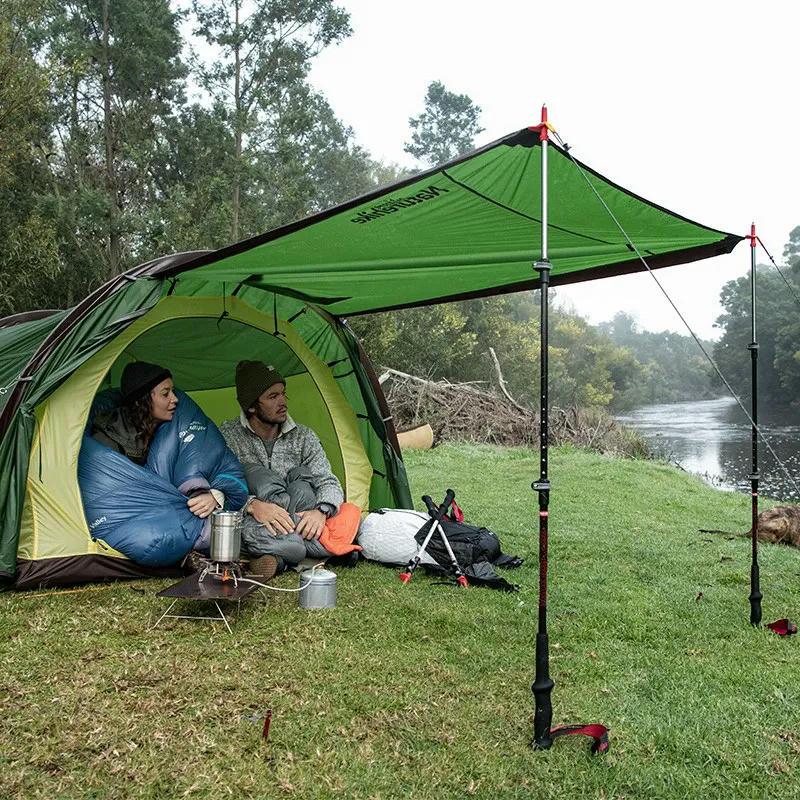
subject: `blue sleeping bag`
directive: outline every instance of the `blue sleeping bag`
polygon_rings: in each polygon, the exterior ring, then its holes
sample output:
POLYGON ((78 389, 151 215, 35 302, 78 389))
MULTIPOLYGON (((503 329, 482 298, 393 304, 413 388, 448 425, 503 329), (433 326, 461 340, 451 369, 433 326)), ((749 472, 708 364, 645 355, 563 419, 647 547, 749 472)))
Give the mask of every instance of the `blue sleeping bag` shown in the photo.
MULTIPOLYGON (((186 393, 176 391, 179 401, 172 420, 161 424, 150 447, 146 466, 139 466, 120 453, 84 435, 78 462, 78 479, 90 534, 139 563, 150 566, 174 564, 193 548, 207 550, 211 519, 202 520, 187 508, 187 495, 206 488, 220 489, 225 495, 225 508, 239 510, 247 499, 247 489, 241 466, 215 425, 186 393)), ((99 410, 113 405, 119 394, 110 392, 98 396, 93 406, 86 434, 91 430, 91 417, 99 410)))

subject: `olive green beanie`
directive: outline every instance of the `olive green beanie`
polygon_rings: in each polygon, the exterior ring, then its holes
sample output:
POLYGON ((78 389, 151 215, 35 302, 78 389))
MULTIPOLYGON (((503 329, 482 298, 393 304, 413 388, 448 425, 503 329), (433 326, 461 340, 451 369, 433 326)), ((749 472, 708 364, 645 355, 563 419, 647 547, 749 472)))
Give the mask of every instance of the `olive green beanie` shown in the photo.
POLYGON ((245 412, 254 405, 263 392, 276 383, 286 383, 284 378, 275 368, 260 361, 243 360, 237 364, 235 378, 237 394, 237 399, 241 407, 245 412))

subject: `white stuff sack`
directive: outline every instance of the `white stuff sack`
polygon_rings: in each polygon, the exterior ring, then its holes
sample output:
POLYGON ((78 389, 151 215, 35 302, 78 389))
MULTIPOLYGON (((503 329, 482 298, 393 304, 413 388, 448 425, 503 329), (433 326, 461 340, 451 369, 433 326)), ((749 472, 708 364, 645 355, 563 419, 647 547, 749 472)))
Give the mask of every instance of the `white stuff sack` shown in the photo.
MULTIPOLYGON (((405 565, 416 556, 419 545, 414 536, 430 517, 427 513, 410 510, 396 509, 382 509, 366 516, 360 526, 357 542, 363 548, 362 555, 367 559, 389 564, 405 565)), ((420 564, 434 564, 438 563, 425 551, 420 560, 420 564)))

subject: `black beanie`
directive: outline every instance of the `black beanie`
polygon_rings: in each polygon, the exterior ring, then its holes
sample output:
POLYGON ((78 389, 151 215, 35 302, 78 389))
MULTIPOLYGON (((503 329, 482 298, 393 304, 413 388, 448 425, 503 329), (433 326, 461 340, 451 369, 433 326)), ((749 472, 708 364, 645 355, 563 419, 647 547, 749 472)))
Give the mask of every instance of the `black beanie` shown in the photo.
POLYGON ((146 362, 138 361, 127 364, 123 371, 120 384, 121 394, 121 401, 123 405, 130 405, 137 399, 145 394, 155 386, 164 380, 172 377, 171 372, 166 368, 146 362))
POLYGON ((237 399, 241 407, 245 412, 255 404, 263 392, 276 383, 286 383, 284 378, 275 368, 260 361, 249 361, 245 360, 237 364, 235 377, 237 394, 237 399))

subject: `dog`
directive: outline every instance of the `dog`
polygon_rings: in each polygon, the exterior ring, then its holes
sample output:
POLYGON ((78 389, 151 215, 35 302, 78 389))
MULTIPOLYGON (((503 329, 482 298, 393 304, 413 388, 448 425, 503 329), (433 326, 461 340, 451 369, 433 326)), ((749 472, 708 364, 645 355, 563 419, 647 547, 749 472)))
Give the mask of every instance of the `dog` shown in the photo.
MULTIPOLYGON (((762 542, 783 544, 800 549, 800 506, 779 505, 761 512, 757 519, 757 532, 758 540, 762 542)), ((742 533, 732 533, 728 531, 701 529, 699 532, 750 538, 752 534, 752 529, 742 533)))

